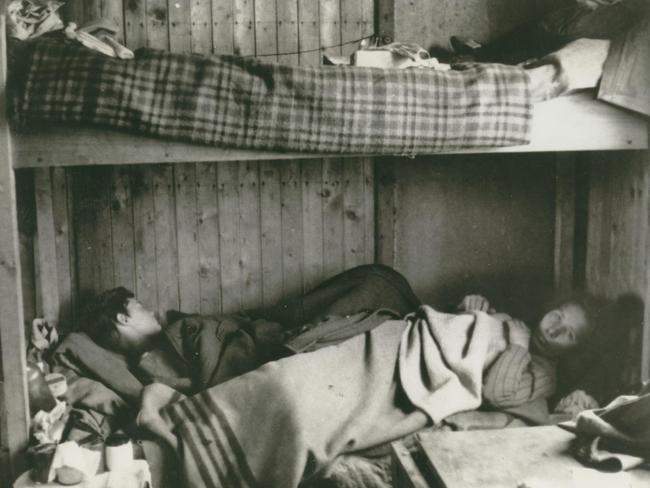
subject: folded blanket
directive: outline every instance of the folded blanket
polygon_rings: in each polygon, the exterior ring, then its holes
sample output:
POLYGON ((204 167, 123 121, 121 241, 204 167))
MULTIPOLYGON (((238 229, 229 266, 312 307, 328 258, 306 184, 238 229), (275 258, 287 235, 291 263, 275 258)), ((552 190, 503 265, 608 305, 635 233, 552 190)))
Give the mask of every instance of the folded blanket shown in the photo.
POLYGON ((173 139, 233 147, 271 150, 410 155, 466 147, 517 145, 528 143, 531 114, 531 105, 527 73, 519 67, 496 65, 479 65, 463 71, 442 72, 424 69, 401 70, 352 67, 310 67, 264 64, 254 59, 225 56, 182 55, 147 49, 140 51, 134 60, 122 60, 106 57, 75 44, 42 40, 37 42, 22 57, 24 66, 14 80, 17 118, 23 125, 43 121, 100 124, 173 139))

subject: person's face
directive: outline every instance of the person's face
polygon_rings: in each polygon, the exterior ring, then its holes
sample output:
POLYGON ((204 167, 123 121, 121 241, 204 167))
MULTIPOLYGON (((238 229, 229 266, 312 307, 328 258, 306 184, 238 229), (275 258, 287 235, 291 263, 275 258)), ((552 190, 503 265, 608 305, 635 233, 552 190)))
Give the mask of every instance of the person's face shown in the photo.
POLYGON ((142 305, 139 301, 134 298, 129 298, 126 307, 127 314, 118 314, 118 330, 120 334, 131 342, 135 341, 136 343, 155 335, 159 333, 162 329, 154 313, 142 305))
POLYGON ((544 355, 551 357, 557 357, 572 349, 580 343, 590 333, 590 327, 585 313, 581 306, 571 303, 567 303, 546 313, 540 322, 538 327, 533 334, 533 343, 536 349, 544 355))

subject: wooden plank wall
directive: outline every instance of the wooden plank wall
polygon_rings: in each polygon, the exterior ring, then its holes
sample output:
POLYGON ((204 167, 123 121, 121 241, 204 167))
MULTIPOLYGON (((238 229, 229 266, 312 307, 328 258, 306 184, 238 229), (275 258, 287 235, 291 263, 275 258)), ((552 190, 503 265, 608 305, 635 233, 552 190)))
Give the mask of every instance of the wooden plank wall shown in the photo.
MULTIPOLYGON (((39 314, 60 322, 63 329, 74 323, 75 311, 87 295, 118 285, 132 289, 144 302, 161 313, 171 308, 204 313, 226 312, 272 303, 284 296, 296 294, 345 268, 374 261, 374 173, 370 159, 328 160, 169 164, 129 167, 34 169, 33 174, 37 237, 33 246, 35 270, 25 281, 36 280, 34 304, 25 308, 27 321, 39 314)), ((361 38, 373 34, 374 12, 372 0, 184 0, 70 1, 66 3, 64 15, 80 23, 99 16, 110 16, 120 28, 120 36, 131 49, 146 46, 180 52, 218 53, 256 56, 264 60, 307 65, 320 65, 323 47, 334 54, 352 53, 361 38)))
POLYGON ((617 331, 612 340, 611 354, 626 357, 622 372, 624 384, 633 385, 650 377, 648 330, 650 314, 650 249, 650 153, 646 151, 633 152, 616 152, 588 154, 584 156, 589 166, 587 216, 588 222, 586 242, 585 271, 585 284, 589 290, 616 300, 620 306, 611 325, 617 331))
POLYGON ((422 300, 441 309, 453 309, 466 293, 479 293, 489 298, 498 311, 506 311, 528 322, 539 319, 544 302, 553 291, 554 275, 555 168, 552 154, 511 154, 507 155, 460 155, 417 158, 413 161, 394 158, 383 158, 377 165, 377 240, 379 261, 394 267, 408 277, 415 291, 422 300))

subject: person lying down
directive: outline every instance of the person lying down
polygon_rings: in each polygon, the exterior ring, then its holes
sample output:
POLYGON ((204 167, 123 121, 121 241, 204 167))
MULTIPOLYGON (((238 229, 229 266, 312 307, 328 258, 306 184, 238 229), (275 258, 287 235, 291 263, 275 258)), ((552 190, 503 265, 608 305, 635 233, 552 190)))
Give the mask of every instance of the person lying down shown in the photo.
MULTIPOLYGON (((327 475, 327 468, 338 455, 376 446, 438 423, 451 414, 478 408, 484 402, 496 408, 514 407, 551 395, 555 386, 555 359, 579 346, 593 326, 586 303, 571 299, 546 314, 532 334, 523 323, 503 314, 489 314, 489 302, 476 294, 464 298, 457 314, 440 313, 425 305, 401 318, 418 301, 401 275, 383 266, 365 266, 344 272, 299 300, 292 312, 286 303, 256 315, 299 321, 298 310, 314 317, 319 311, 343 312, 368 305, 376 309, 381 302, 402 310, 396 314, 376 312, 362 313, 365 318, 342 317, 327 320, 291 338, 286 344, 302 346, 302 353, 279 358, 256 368, 264 359, 259 357, 246 362, 250 371, 239 376, 222 374, 216 384, 188 397, 166 384, 155 382, 143 388, 137 425, 166 441, 178 455, 187 486, 297 486, 301 481, 327 475)), ((109 327, 111 339, 103 344, 139 358, 155 343, 162 326, 130 293, 122 293, 120 304, 109 327)), ((213 363, 212 358, 204 357, 204 362, 213 363)))

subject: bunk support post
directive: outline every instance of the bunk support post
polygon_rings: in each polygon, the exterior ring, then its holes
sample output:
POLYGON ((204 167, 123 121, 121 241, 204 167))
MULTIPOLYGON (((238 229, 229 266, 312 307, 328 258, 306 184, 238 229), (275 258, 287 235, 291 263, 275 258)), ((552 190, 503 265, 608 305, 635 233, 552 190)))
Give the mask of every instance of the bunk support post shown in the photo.
POLYGON ((555 207, 556 211, 555 222, 554 267, 554 283, 555 293, 559 296, 563 296, 571 292, 575 286, 574 275, 574 251, 576 216, 576 174, 575 155, 571 153, 557 153, 555 157, 555 207))
MULTIPOLYGON (((4 16, 0 16, 0 230, 0 310, 0 347, 1 369, 0 398, 0 457, 2 478, 16 477, 24 466, 23 453, 28 441, 29 427, 28 401, 26 375, 25 338, 17 221, 15 180, 12 159, 11 139, 7 117, 6 96, 6 77, 7 79, 5 28, 4 16)), ((2 479, 3 487, 8 479, 2 479)))

